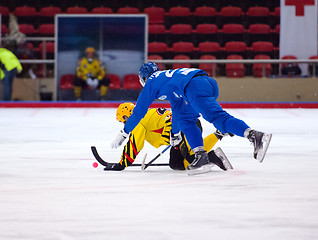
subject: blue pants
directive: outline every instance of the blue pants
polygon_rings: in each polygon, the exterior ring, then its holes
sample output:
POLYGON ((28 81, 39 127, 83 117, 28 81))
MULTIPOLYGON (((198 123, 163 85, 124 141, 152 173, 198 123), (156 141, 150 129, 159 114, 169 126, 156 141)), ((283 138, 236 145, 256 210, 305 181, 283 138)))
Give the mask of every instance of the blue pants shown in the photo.
MULTIPOLYGON (((244 137, 244 132, 249 126, 243 121, 232 116, 222 109, 218 102, 216 100, 219 95, 219 91, 217 83, 214 79, 207 76, 200 76, 193 78, 185 88, 185 95, 186 99, 193 109, 193 114, 197 113, 201 113, 204 119, 216 126, 214 127, 224 133, 231 133, 239 136, 244 137)), ((192 149, 198 146, 203 146, 203 142, 201 133, 193 120, 189 119, 179 119, 179 127, 184 133, 192 149)))
POLYGON ((13 81, 16 74, 17 69, 14 69, 10 71, 8 71, 4 69, 3 71, 5 76, 4 77, 2 81, 3 91, 3 100, 5 101, 9 101, 11 100, 12 90, 13 81))

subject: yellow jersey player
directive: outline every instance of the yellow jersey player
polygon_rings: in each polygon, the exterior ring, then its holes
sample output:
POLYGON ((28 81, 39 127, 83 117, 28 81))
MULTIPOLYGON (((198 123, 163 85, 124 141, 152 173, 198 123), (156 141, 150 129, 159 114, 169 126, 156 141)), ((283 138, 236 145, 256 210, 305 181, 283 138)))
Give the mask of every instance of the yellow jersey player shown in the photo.
POLYGON ((85 49, 85 57, 79 60, 77 69, 76 70, 76 77, 74 83, 74 90, 76 99, 80 101, 82 87, 88 86, 89 88, 94 89, 100 86, 100 99, 104 100, 108 90, 109 80, 106 76, 106 71, 102 66, 100 62, 95 56, 95 50, 92 46, 85 49))
MULTIPOLYGON (((170 136, 172 113, 170 110, 163 108, 157 108, 155 109, 149 109, 144 117, 134 129, 131 133, 129 138, 123 150, 120 162, 119 163, 109 164, 104 170, 110 170, 119 171, 124 169, 132 164, 141 150, 143 149, 145 141, 146 141, 154 147, 158 148, 163 145, 170 145, 170 141, 178 141, 176 147, 171 147, 169 165, 173 170, 186 170, 188 165, 194 160, 194 153, 190 148, 182 132, 179 140, 171 140, 170 136)), ((212 134, 211 134, 204 138, 204 147, 208 154, 210 162, 218 166, 225 171, 233 168, 231 164, 223 152, 220 148, 210 151, 220 138, 221 140, 224 135, 218 131, 212 134)), ((135 106, 132 102, 127 102, 119 105, 116 115, 117 120, 125 124, 132 113, 135 106)), ((199 119, 198 121, 199 128, 201 126, 199 119)))

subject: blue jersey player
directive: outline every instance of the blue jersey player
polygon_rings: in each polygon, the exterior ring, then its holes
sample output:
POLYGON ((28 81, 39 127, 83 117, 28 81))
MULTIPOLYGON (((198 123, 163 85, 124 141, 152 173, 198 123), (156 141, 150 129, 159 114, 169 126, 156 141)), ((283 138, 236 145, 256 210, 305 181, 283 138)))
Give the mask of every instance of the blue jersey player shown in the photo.
POLYGON ((181 138, 180 131, 184 133, 190 146, 193 150, 195 154, 195 160, 188 166, 188 170, 203 172, 208 171, 209 167, 208 155, 203 148, 203 143, 202 134, 196 123, 200 113, 204 119, 213 124, 219 130, 223 133, 230 133, 247 138, 254 144, 254 158, 262 162, 271 139, 271 134, 267 134, 259 131, 253 130, 243 121, 232 116, 221 108, 217 100, 219 93, 217 82, 204 71, 199 69, 191 68, 185 68, 161 71, 154 62, 149 62, 142 65, 139 71, 139 78, 141 83, 144 88, 139 96, 135 107, 132 114, 125 125, 116 138, 112 143, 113 148, 118 148, 129 134, 144 116, 152 102, 156 99, 165 99, 170 101, 171 107, 173 113, 172 124, 172 130, 170 136, 170 142, 173 146, 178 144, 181 138))

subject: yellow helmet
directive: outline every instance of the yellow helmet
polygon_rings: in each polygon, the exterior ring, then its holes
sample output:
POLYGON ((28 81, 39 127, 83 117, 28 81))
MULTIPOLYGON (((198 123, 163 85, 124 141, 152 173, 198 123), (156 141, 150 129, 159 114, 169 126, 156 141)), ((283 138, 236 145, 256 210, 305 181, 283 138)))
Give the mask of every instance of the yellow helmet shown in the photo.
POLYGON ((132 114, 133 110, 135 106, 133 103, 129 102, 125 102, 125 103, 120 104, 118 108, 116 113, 116 117, 117 121, 125 123, 127 120, 124 119, 124 115, 125 116, 129 118, 132 114))
POLYGON ((95 49, 92 47, 87 47, 85 51, 85 54, 89 53, 93 53, 94 54, 95 53, 95 49))

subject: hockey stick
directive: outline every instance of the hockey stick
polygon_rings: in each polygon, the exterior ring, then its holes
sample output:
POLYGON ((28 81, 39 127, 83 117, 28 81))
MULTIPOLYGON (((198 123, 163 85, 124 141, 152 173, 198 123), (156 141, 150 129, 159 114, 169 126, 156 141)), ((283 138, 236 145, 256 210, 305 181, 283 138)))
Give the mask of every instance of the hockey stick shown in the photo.
MULTIPOLYGON (((96 148, 95 146, 91 146, 91 150, 95 158, 101 165, 106 166, 108 165, 106 164, 110 164, 109 163, 102 159, 98 153, 96 148)), ((169 166, 169 164, 150 164, 152 166, 169 166)), ((143 165, 141 164, 133 164, 129 166, 139 166, 139 167, 143 165)), ((149 165, 149 163, 147 164, 149 165)))
MULTIPOLYGON (((154 166, 156 164, 151 164, 157 159, 172 146, 170 145, 167 146, 167 147, 154 158, 146 164, 145 165, 146 156, 147 156, 146 154, 141 165, 141 167, 142 171, 143 171, 150 166, 154 166)), ((167 165, 169 165, 168 163, 167 165)))

